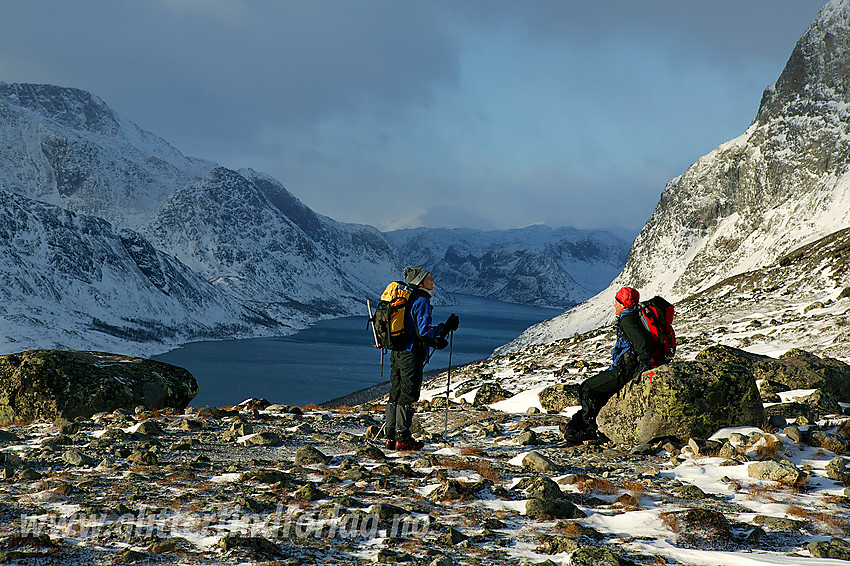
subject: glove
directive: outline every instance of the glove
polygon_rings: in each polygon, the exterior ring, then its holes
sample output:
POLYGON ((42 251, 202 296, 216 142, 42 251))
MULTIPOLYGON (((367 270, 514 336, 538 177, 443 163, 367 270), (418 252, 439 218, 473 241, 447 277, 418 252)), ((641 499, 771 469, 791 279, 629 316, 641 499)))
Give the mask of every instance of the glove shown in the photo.
POLYGON ((440 337, 436 337, 438 338, 435 338, 435 347, 438 349, 443 349, 448 346, 449 342, 444 338, 440 337))
POLYGON ((449 317, 444 324, 444 328, 447 332, 451 332, 457 329, 459 325, 459 319, 457 315, 453 313, 449 317))

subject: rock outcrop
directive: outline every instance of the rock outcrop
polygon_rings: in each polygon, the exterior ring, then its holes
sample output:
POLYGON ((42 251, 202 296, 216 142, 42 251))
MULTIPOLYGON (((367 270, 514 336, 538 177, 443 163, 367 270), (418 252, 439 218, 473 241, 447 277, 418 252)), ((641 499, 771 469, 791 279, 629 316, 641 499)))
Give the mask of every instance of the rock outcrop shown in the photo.
POLYGON ((776 359, 725 346, 714 346, 705 349, 697 355, 697 359, 722 361, 745 366, 750 370, 756 380, 763 380, 765 385, 777 390, 816 389, 839 402, 850 403, 850 366, 838 360, 830 358, 823 358, 799 349, 790 350, 776 359))
POLYGON ((198 392, 198 382, 186 369, 161 362, 100 352, 45 350, 33 350, 0 357, 0 426, 12 423, 51 422, 61 418, 72 420, 78 417, 89 417, 100 412, 110 412, 120 408, 130 410, 140 406, 150 409, 170 407, 181 409, 186 407, 198 392))

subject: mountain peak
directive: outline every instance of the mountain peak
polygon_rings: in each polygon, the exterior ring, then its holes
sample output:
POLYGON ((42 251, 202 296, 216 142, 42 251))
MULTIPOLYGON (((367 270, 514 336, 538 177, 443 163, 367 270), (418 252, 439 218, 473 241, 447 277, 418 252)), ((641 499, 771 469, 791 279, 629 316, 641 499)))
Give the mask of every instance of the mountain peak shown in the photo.
POLYGON ((809 101, 835 101, 850 102, 850 75, 846 72, 850 63, 850 0, 833 0, 824 6, 798 42, 777 82, 766 89, 760 107, 757 120, 763 122, 782 113, 789 105, 803 98, 809 101))
POLYGON ((116 136, 121 128, 117 117, 104 101, 84 90, 47 84, 10 84, 0 82, 0 98, 5 98, 19 106, 49 118, 67 127, 79 130, 84 130, 108 136, 116 136))

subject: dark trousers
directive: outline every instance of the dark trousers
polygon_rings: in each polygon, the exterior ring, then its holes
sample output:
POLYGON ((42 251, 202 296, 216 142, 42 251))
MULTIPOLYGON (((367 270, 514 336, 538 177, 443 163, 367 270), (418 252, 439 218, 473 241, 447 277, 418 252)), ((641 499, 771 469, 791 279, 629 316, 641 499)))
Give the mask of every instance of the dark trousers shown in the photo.
POLYGON ((596 429, 595 419, 604 404, 630 380, 631 375, 623 371, 624 368, 614 367, 605 370, 581 383, 579 387, 578 394, 582 407, 580 411, 576 413, 568 425, 577 430, 596 429))
POLYGON ((392 351, 391 356, 391 388, 385 414, 385 423, 386 435, 388 439, 404 440, 410 438, 410 430, 413 414, 413 405, 419 398, 422 383, 425 360, 425 351, 423 347, 416 346, 412 351, 392 351))

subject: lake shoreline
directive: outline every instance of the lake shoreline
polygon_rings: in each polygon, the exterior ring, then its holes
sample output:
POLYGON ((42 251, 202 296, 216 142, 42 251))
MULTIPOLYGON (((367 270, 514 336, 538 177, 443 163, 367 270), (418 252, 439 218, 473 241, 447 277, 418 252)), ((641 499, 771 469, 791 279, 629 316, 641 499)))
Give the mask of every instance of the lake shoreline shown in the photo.
MULTIPOLYGON (((366 323, 366 315, 323 320, 298 333, 277 337, 189 343, 153 359, 186 368, 197 378, 200 390, 193 403, 199 406, 231 406, 250 398, 265 398, 274 403, 302 407, 307 405, 326 406, 331 403, 354 404, 353 399, 378 398, 387 393, 390 368, 389 356, 385 356, 381 367, 381 356, 374 346, 372 334, 366 323)), ((509 342, 531 325, 561 313, 557 310, 502 302, 474 296, 458 296, 463 302, 458 305, 435 307, 434 322, 440 322, 452 312, 459 314, 461 323, 453 338, 452 365, 458 367, 490 357, 496 348, 509 342)), ((435 352, 427 369, 435 375, 448 368, 449 352, 447 348, 435 352)))
MULTIPOLYGON (((378 400, 389 393, 391 386, 391 381, 385 381, 318 404, 320 407, 331 409, 344 406, 354 406, 378 400)), ((448 370, 448 366, 443 368, 428 371, 424 372, 423 383, 436 376, 448 370)), ((452 370, 457 369, 481 360, 466 363, 458 366, 452 366, 452 370)))

